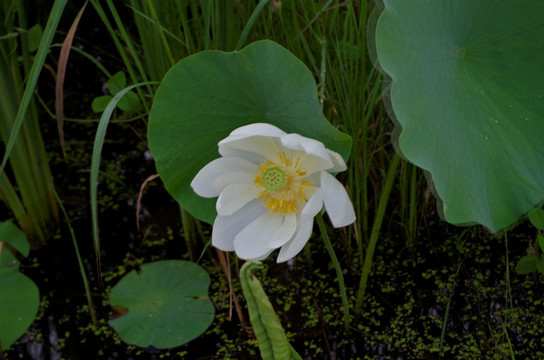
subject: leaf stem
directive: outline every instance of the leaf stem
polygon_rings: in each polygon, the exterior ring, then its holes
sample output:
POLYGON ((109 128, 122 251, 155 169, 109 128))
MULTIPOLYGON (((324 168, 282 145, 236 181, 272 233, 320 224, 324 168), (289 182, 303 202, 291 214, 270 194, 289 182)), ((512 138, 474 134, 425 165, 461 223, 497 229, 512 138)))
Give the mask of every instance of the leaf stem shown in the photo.
POLYGON ((392 189, 398 166, 400 162, 400 157, 396 152, 390 165, 380 197, 371 232, 369 243, 366 254, 361 275, 357 297, 355 311, 356 316, 359 316, 361 312, 368 278, 371 268, 373 256, 379 235, 386 209, 390 193, 392 189))
POLYGON ((349 331, 350 320, 349 311, 349 305, 347 297, 346 289, 344 281, 342 269, 336 256, 328 235, 327 230, 322 217, 321 213, 316 216, 317 223, 319 227, 323 241, 328 252, 334 267, 336 271, 338 281, 344 310, 344 318, 345 330, 349 331))

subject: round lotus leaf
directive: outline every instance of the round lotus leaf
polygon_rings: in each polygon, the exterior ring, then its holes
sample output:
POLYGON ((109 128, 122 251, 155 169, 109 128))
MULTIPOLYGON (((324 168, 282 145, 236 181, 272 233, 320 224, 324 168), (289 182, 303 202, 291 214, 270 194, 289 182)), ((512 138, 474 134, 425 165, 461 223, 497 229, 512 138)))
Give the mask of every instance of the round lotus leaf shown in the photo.
POLYGON ((183 207, 199 219, 212 223, 216 216, 215 199, 204 199, 195 194, 189 184, 199 170, 212 160, 219 157, 217 144, 234 129, 251 123, 264 122, 272 124, 289 133, 296 133, 321 141, 330 149, 339 153, 347 160, 351 146, 351 138, 334 128, 323 115, 317 96, 316 83, 309 69, 298 59, 283 47, 271 41, 264 40, 253 43, 242 50, 233 52, 203 51, 180 61, 165 76, 155 96, 150 115, 148 131, 149 146, 155 160, 158 172, 168 191, 183 207))
POLYGON ((199 336, 206 330, 213 320, 214 316, 214 308, 208 297, 208 290, 210 279, 206 271, 199 266, 191 262, 179 260, 166 260, 143 265, 140 272, 132 271, 120 280, 111 290, 110 299, 111 305, 116 309, 121 309, 119 317, 112 319, 109 323, 126 343, 143 347, 169 348, 181 345, 199 336))
POLYGON ((28 328, 32 323, 38 311, 40 301, 38 288, 34 282, 19 271, 20 262, 3 243, 8 243, 23 255, 28 255, 29 249, 29 245, 24 234, 15 225, 10 222, 2 222, 0 225, 0 343, 3 349, 9 348, 28 328))
POLYGON ((510 225, 534 206, 544 200, 544 16, 544 2, 529 0, 504 1, 488 0, 422 0, 416 3, 403 0, 383 0, 384 9, 377 22, 375 34, 377 57, 381 67, 391 80, 390 103, 395 119, 397 148, 405 158, 425 170, 437 196, 443 217, 451 224, 481 223, 494 232, 510 225))

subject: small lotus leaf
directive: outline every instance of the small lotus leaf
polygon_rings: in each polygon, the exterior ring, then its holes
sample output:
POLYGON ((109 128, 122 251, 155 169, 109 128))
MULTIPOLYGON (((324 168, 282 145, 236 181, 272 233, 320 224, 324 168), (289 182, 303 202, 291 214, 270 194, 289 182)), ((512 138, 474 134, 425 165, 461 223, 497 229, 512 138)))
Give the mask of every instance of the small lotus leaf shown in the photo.
POLYGON ((537 256, 533 255, 526 255, 521 258, 518 262, 515 269, 518 274, 528 274, 536 270, 537 268, 537 264, 539 260, 537 256))
POLYGON ((544 230, 544 210, 541 208, 533 208, 528 212, 528 216, 531 223, 531 224, 539 230, 544 230))
POLYGON ((18 260, 3 243, 8 243, 26 257, 29 252, 29 245, 24 234, 14 225, 10 222, 0 222, 0 343, 3 349, 9 348, 27 329, 32 323, 37 313, 39 305, 39 291, 35 283, 30 279, 19 271, 20 264, 18 260))
POLYGON ((210 279, 206 271, 199 266, 191 262, 179 260, 166 260, 142 265, 140 273, 132 271, 119 281, 111 290, 110 300, 113 307, 126 309, 126 313, 117 318, 110 320, 110 324, 125 342, 142 347, 170 348, 181 345, 197 337, 204 332, 214 319, 214 308, 207 295, 210 279))

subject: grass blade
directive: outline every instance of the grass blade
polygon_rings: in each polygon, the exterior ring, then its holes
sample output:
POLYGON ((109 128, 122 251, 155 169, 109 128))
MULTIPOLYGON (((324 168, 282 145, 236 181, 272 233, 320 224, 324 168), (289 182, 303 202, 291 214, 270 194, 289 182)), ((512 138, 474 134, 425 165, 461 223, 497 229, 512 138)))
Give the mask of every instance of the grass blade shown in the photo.
POLYGON ((80 254, 79 249, 73 228, 72 228, 70 220, 68 214, 65 209, 61 200, 55 190, 54 194, 58 204, 64 216, 71 235, 77 260, 78 260, 79 269, 81 274, 86 294, 86 296, 93 325, 97 325, 97 321, 96 312, 92 300, 91 293, 88 280, 85 271, 84 265, 80 254))
POLYGON ((268 2, 270 0, 261 0, 257 6, 256 7, 245 26, 239 39, 236 46, 235 50, 237 51, 241 49, 246 39, 258 16, 264 7, 268 2))
POLYGON ((355 316, 359 316, 362 310, 364 297, 368 278, 371 270, 372 260, 375 248, 378 240, 390 193, 393 186, 394 180, 397 174, 397 169, 401 159, 399 155, 396 152, 387 173, 384 186, 380 196, 378 208, 375 216, 368 247, 363 266, 357 297, 355 311, 355 316))
POLYGON ((95 137, 91 161, 90 180, 90 195, 91 213, 93 240, 95 251, 98 277, 101 285, 100 264, 100 250, 98 222, 97 190, 98 186, 98 179, 100 160, 102 150, 106 133, 107 127, 110 121, 112 113, 120 100, 125 94, 136 87, 147 86, 159 83, 157 82, 143 82, 132 85, 125 88, 115 95, 106 108, 103 113, 100 120, 95 137))
POLYGON ((68 0, 55 0, 46 26, 33 64, 29 74, 27 85, 23 94, 22 100, 8 141, 6 145, 5 153, 0 168, 0 173, 3 172, 15 143, 15 141, 20 130, 33 93, 37 84, 38 78, 44 63, 45 59, 65 6, 68 0))

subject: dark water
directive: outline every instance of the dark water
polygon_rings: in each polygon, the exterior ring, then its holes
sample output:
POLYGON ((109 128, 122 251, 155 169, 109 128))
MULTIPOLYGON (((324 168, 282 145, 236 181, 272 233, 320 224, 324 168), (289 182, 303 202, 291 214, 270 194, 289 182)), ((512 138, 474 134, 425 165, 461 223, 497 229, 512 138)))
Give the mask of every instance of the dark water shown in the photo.
MULTIPOLYGON (((430 213, 431 226, 422 227, 415 243, 408 245, 395 221, 388 224, 376 251, 362 316, 352 321, 349 333, 343 329, 341 303, 334 270, 319 238, 310 241, 313 263, 311 268, 302 255, 287 264, 275 264, 272 256, 266 263, 267 267, 259 276, 296 350, 306 359, 405 359, 508 358, 510 345, 518 358, 538 359, 544 350, 542 345, 544 317, 542 276, 521 276, 514 273, 515 262, 524 254, 532 236, 531 230, 524 225, 510 232, 508 239, 509 277, 507 282, 505 238, 495 238, 479 227, 465 229, 446 225, 430 213), (444 320, 445 326, 444 338, 440 347, 444 320)), ((252 333, 241 325, 235 311, 229 320, 228 287, 213 250, 205 253, 201 263, 210 273, 212 280, 210 292, 216 308, 216 319, 206 334, 188 344, 171 350, 141 349, 125 345, 107 324, 111 314, 106 291, 98 285, 88 206, 88 158, 81 154, 76 161, 65 161, 58 157, 53 159, 53 167, 59 192, 65 200, 90 279, 94 302, 100 322, 98 329, 91 326, 85 295, 71 239, 65 224, 55 239, 41 249, 33 250, 23 266, 23 271, 39 285, 42 304, 38 317, 25 336, 5 354, 7 359, 238 359, 259 359, 258 350, 252 333)), ((187 250, 182 236, 179 208, 156 179, 145 191, 140 216, 142 231, 137 232, 135 206, 140 184, 155 171, 145 145, 133 130, 144 130, 126 125, 112 125, 105 147, 101 168, 113 176, 102 176, 99 195, 102 274, 106 290, 115 284, 124 274, 146 262, 186 257, 187 250)), ((351 254, 353 264, 349 266, 346 246, 335 233, 333 239, 337 254, 346 270, 345 279, 353 311, 360 271, 356 255, 351 254)), ((88 126, 89 133, 69 142, 69 153, 85 154, 92 145, 92 126, 88 126)), ((243 306, 239 283, 234 279, 235 290, 243 306)), ((204 242, 198 244, 198 253, 203 249, 204 242)))

